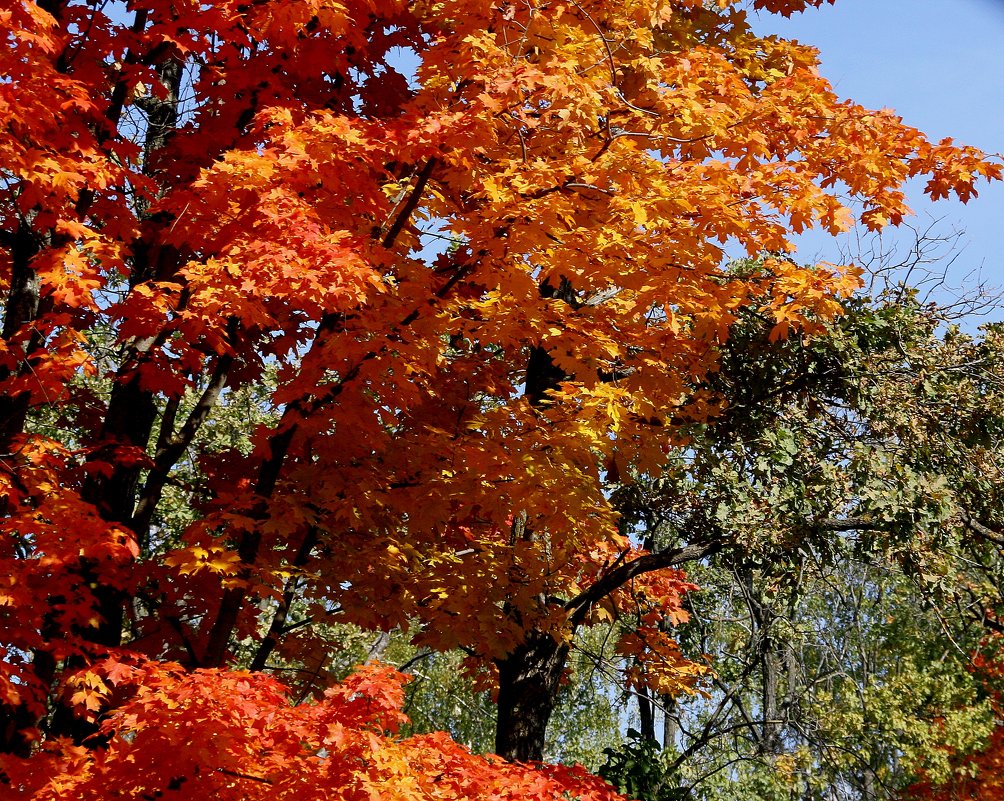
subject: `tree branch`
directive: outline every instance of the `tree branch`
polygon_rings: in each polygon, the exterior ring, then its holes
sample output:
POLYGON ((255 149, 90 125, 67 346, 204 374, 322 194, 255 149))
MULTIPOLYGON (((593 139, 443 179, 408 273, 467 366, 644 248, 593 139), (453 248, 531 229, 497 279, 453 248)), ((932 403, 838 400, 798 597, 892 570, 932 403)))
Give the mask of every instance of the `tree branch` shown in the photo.
MULTIPOLYGON (((288 615, 296 596, 296 591, 299 577, 294 574, 286 580, 283 597, 273 617, 268 631, 262 641, 248 669, 253 672, 263 670, 280 637, 295 627, 287 626, 288 615)), ((319 538, 319 529, 313 526, 307 532, 291 563, 293 568, 301 568, 308 560, 313 549, 319 538)), ((306 622, 311 622, 309 618, 306 622)))
POLYGON ((724 546, 721 541, 702 543, 693 543, 680 548, 668 549, 644 555, 621 565, 607 572, 591 586, 565 604, 565 608, 569 615, 569 622, 574 627, 582 623, 592 605, 598 602, 637 576, 650 572, 673 567, 709 556, 719 551, 724 546))
MULTIPOLYGON (((387 351, 389 342, 368 352, 335 383, 329 385, 322 394, 311 399, 308 394, 287 405, 276 431, 269 440, 269 454, 260 465, 253 493, 263 502, 270 498, 278 481, 282 468, 299 427, 299 420, 309 417, 339 396, 359 374, 363 366, 387 351)), ((219 666, 222 662, 230 636, 235 626, 247 591, 241 587, 233 587, 226 590, 211 629, 203 661, 203 667, 219 666)), ((382 247, 391 248, 419 203, 437 161, 431 157, 426 163, 406 203, 381 241, 382 247)), ((244 531, 238 544, 238 554, 244 571, 248 571, 257 558, 261 537, 259 531, 244 531)), ((329 313, 323 315, 310 351, 323 341, 328 333, 336 329, 340 315, 329 313)), ((434 294, 438 298, 444 297, 469 269, 469 265, 461 265, 456 275, 434 294)), ((392 335, 410 325, 419 317, 421 307, 416 307, 391 331, 392 335)))
POLYGON ((418 205, 434 168, 438 163, 436 158, 430 157, 423 168, 413 189, 403 207, 397 216, 381 242, 382 246, 387 249, 391 248, 418 205))
POLYGON ((1004 547, 1004 536, 985 526, 968 513, 963 513, 962 519, 966 526, 976 534, 985 539, 1000 547, 1004 547))
MULTIPOLYGON (((234 363, 233 356, 225 355, 219 357, 209 382, 179 431, 174 434, 162 429, 154 459, 154 464, 143 487, 133 520, 133 529, 140 538, 145 536, 171 469, 190 444, 212 410, 216 406, 234 363)), ((162 420, 162 426, 171 427, 177 406, 169 402, 162 420)))

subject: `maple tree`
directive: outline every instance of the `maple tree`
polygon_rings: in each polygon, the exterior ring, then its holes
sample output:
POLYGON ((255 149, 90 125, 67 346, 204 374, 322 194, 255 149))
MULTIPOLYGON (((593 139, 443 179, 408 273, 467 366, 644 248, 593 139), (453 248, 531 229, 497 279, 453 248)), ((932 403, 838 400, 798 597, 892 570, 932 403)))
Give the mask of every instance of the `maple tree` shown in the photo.
MULTIPOLYGON (((717 413, 722 398, 702 385, 741 310, 755 305, 771 317, 771 339, 817 331, 858 283, 853 270, 768 257, 753 274, 727 270, 726 246, 751 255, 789 252, 791 235, 814 225, 838 233, 857 219, 876 230, 907 215, 903 181, 927 175, 930 195, 972 197, 977 180, 1000 177, 1000 166, 973 149, 929 141, 894 115, 839 100, 817 72, 814 49, 751 31, 744 8, 791 14, 824 0, 509 3, 348 0, 88 3, 75 0, 27 0, 2 7, 0 273, 5 301, 0 351, 1 611, 4 623, 0 738, 13 776, 20 757, 39 764, 57 749, 69 785, 124 768, 132 743, 160 736, 175 693, 204 694, 214 677, 255 703, 282 710, 281 691, 267 681, 224 672, 242 666, 257 675, 279 660, 312 676, 296 686, 297 697, 321 693, 312 626, 334 619, 376 629, 411 626, 417 644, 469 652, 469 668, 498 692, 497 752, 510 759, 537 759, 575 630, 631 613, 642 623, 620 646, 648 667, 634 676, 664 693, 688 691, 704 670, 684 657, 661 621, 682 622, 688 581, 676 568, 721 546, 712 539, 652 552, 623 531, 609 490, 633 474, 655 473, 686 439, 685 424, 717 413), (97 667, 141 664, 135 694, 118 699, 97 667), (214 438, 213 429, 246 413, 246 430, 214 438)), ((276 715, 278 743, 325 714, 321 704, 276 715)), ((233 754, 205 770, 257 775, 233 754)), ((316 759, 325 743, 309 737, 296 758, 316 759)))

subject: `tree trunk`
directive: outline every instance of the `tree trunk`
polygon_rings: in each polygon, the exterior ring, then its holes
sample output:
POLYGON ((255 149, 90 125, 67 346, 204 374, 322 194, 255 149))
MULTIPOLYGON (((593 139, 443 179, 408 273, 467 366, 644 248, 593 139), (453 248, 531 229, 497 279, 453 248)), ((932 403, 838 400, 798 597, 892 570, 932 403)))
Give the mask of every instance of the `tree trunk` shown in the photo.
MULTIPOLYGON (((39 242, 26 224, 22 223, 15 233, 4 237, 2 242, 8 245, 11 273, 8 294, 3 311, 2 336, 17 358, 19 372, 30 368, 29 359, 32 351, 41 344, 40 338, 36 333, 26 342, 10 345, 11 341, 23 326, 35 320, 38 314, 40 298, 40 280, 31 263, 39 248, 39 242)), ((13 395, 6 393, 0 394, 0 446, 6 451, 10 440, 22 432, 30 405, 31 393, 26 390, 13 395)), ((0 380, 6 380, 12 371, 4 367, 0 372, 0 380)))
POLYGON ((531 632, 526 642, 504 659, 497 662, 499 673, 498 714, 495 745, 495 752, 509 761, 541 761, 543 757, 546 729, 555 705, 555 700, 561 677, 566 664, 569 649, 567 644, 559 643, 546 633, 531 632))
POLYGON ((639 710, 639 717, 640 733, 643 739, 652 741, 656 741, 655 728, 655 704, 653 699, 647 686, 643 684, 638 687, 636 696, 639 710))
POLYGON ((677 716, 677 703, 675 698, 668 695, 663 695, 662 700, 664 710, 663 727, 663 749, 676 749, 676 742, 679 731, 679 724, 677 716))
POLYGON ((870 765, 864 771, 861 778, 861 801, 877 801, 878 795, 878 790, 875 779, 875 774, 870 765))
POLYGON ((765 634, 761 643, 762 696, 763 722, 762 734, 763 738, 762 744, 765 751, 772 754, 780 752, 780 713, 778 701, 778 685, 780 669, 780 661, 774 645, 769 635, 765 634))

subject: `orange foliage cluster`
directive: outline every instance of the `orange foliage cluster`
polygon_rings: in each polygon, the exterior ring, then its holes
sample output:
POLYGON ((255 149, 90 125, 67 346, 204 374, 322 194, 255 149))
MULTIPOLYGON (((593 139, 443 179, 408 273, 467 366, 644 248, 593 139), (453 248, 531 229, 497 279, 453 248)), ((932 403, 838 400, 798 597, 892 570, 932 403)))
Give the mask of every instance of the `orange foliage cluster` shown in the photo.
POLYGON ((291 705, 285 687, 261 674, 213 671, 184 672, 177 664, 105 661, 95 664, 85 678, 95 697, 94 711, 111 706, 101 725, 102 747, 95 750, 77 746, 50 747, 31 761, 8 759, 2 763, 9 779, 3 797, 75 801, 114 798, 153 798, 176 790, 190 798, 243 801, 290 801, 304 799, 415 801, 421 800, 520 801, 528 799, 562 801, 572 795, 582 801, 619 801, 619 797, 601 780, 576 767, 512 765, 492 757, 475 756, 442 733, 400 738, 394 734, 405 719, 401 712, 405 677, 389 668, 371 665, 360 669, 344 683, 329 688, 318 703, 291 705))

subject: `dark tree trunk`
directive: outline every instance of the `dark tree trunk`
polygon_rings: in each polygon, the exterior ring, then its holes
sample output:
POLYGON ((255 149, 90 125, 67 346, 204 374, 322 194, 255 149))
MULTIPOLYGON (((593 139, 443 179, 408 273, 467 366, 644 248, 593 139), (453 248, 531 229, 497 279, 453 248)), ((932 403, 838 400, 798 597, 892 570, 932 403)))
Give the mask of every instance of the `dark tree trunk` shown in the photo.
POLYGON ((557 692, 568 654, 568 644, 559 643, 547 634, 532 631, 527 640, 504 659, 497 662, 499 673, 498 713, 495 746, 496 753, 510 761, 541 761, 543 757, 546 729, 553 711, 557 692))
POLYGON ((652 741, 656 741, 655 728, 655 703, 647 686, 643 684, 637 690, 637 699, 639 710, 639 717, 640 733, 643 739, 652 741))
POLYGON ((775 645, 769 636, 764 636, 761 646, 762 687, 763 693, 763 748, 769 753, 779 753, 781 749, 780 737, 781 729, 780 712, 778 700, 778 686, 781 666, 775 645))
MULTIPOLYGON (((560 383, 570 378, 555 362, 545 347, 538 345, 530 350, 525 381, 525 393, 532 406, 541 406, 547 402, 547 392, 559 389, 560 383)), ((556 289, 547 279, 539 287, 541 297, 562 300, 575 310, 579 306, 574 289, 566 277, 562 277, 556 289)))
MULTIPOLYGON (((509 761, 539 761, 543 759, 546 729, 554 708, 559 683, 567 661, 568 645, 559 643, 548 634, 530 630, 525 642, 496 663, 499 674, 495 752, 509 761)), ((555 390, 566 377, 543 346, 538 345, 530 350, 526 371, 525 394, 532 406, 546 405, 548 391, 555 390)), ((541 297, 559 297, 567 301, 575 294, 566 278, 562 278, 558 293, 546 279, 540 286, 541 297)), ((513 528, 513 539, 532 538, 532 532, 526 528, 525 518, 516 513, 513 528)))
MULTIPOLYGON (((21 224, 15 233, 5 236, 1 242, 8 245, 12 268, 8 296, 4 305, 2 332, 3 339, 10 342, 23 326, 35 320, 38 314, 40 297, 40 279, 30 263, 40 247, 37 240, 26 224, 21 224)), ((14 395, 0 393, 0 446, 5 450, 10 439, 22 432, 30 405, 31 393, 27 390, 14 395)), ((41 344, 36 334, 29 342, 13 346, 14 353, 20 351, 19 370, 30 369, 28 361, 32 350, 41 344)), ((7 368, 0 371, 0 380, 8 379, 10 372, 7 368)))
POLYGON ((543 347, 537 346, 532 349, 529 356, 525 389, 526 395, 532 405, 539 406, 547 402, 547 392, 558 388, 561 381, 567 380, 568 376, 560 368, 555 365, 551 356, 543 347))
POLYGON ((676 699, 668 695, 664 695, 662 698, 663 705, 665 712, 663 720, 663 740, 662 744, 664 749, 676 749, 676 744, 677 736, 679 732, 679 724, 677 716, 677 706, 676 699))

